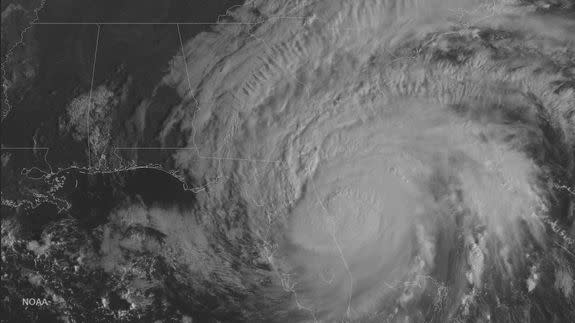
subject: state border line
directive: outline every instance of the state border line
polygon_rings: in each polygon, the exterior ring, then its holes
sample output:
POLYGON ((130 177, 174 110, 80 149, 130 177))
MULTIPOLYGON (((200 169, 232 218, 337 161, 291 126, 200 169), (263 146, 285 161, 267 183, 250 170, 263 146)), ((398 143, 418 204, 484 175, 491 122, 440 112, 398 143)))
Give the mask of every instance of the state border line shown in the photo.
POLYGON ((51 148, 49 147, 0 147, 0 150, 48 150, 51 148))
POLYGON ((104 22, 102 21, 94 22, 42 22, 38 21, 33 23, 33 25, 95 25, 93 24, 100 25, 254 25, 258 24, 274 19, 306 19, 306 16, 274 16, 255 22, 188 22, 104 22))
POLYGON ((101 27, 97 24, 97 32, 96 43, 94 51, 94 55, 93 62, 91 79, 89 97, 88 106, 86 116, 87 137, 88 159, 87 163, 89 168, 91 168, 91 149, 92 149, 90 141, 91 130, 90 125, 90 115, 94 107, 94 104, 92 100, 92 97, 94 82, 95 73, 96 69, 96 65, 98 50, 100 34, 101 27))

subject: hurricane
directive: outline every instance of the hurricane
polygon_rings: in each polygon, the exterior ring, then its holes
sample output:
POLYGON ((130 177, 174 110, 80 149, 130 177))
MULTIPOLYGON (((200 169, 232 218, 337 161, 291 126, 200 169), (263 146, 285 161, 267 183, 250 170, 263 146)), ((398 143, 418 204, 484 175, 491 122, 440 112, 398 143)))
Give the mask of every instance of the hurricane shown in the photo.
MULTIPOLYGON (((162 147, 170 148, 172 164, 195 197, 187 206, 129 204, 114 210, 103 230, 100 265, 108 273, 131 261, 121 250, 145 251, 163 262, 166 274, 160 281, 170 300, 197 322, 575 322, 575 51, 575 9, 569 1, 455 0, 306 0, 272 1, 249 0, 243 5, 230 8, 213 28, 183 42, 178 52, 171 60, 159 85, 176 88, 180 100, 162 123, 156 138, 162 147)), ((148 285, 139 282, 134 289, 145 290, 148 285)))
POLYGON ((163 136, 175 131, 185 134, 184 147, 173 155, 174 163, 192 181, 198 204, 185 216, 177 210, 160 211, 182 218, 186 225, 174 225, 173 262, 186 265, 189 274, 178 283, 200 289, 212 299, 181 295, 182 302, 194 303, 212 318, 230 312, 247 321, 340 322, 516 322, 569 321, 575 317, 573 298, 573 193, 566 189, 574 178, 575 93, 573 87, 575 26, 572 11, 556 12, 524 2, 502 1, 428 1, 251 1, 227 14, 243 24, 223 24, 186 42, 183 56, 175 57, 163 82, 177 88, 183 100, 164 123, 163 136))

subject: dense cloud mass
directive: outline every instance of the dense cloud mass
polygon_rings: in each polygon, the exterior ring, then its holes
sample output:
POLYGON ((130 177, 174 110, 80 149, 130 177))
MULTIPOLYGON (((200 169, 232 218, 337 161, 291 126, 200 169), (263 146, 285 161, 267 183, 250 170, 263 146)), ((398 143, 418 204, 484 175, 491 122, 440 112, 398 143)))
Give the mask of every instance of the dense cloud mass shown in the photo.
POLYGON ((215 31, 201 34, 185 45, 186 58, 176 57, 163 83, 177 87, 184 100, 165 123, 164 135, 176 130, 187 134, 187 148, 173 155, 177 165, 195 183, 198 202, 185 227, 171 220, 157 226, 177 226, 177 262, 191 271, 177 283, 210 293, 210 300, 183 293, 180 298, 216 318, 235 312, 238 319, 275 321, 460 321, 565 322, 575 319, 573 196, 568 189, 574 178, 575 92, 573 85, 575 21, 566 4, 558 13, 552 5, 499 1, 361 1, 253 1, 229 13, 238 21, 257 24, 216 26, 215 31))
MULTIPOLYGON (((118 175, 122 188, 110 193, 103 178, 76 180, 73 192, 92 180, 97 190, 123 202, 104 206, 96 202, 72 214, 85 230, 67 229, 77 236, 75 259, 97 277, 117 277, 123 291, 102 300, 102 308, 119 308, 126 313, 170 313, 200 322, 575 322, 575 7, 568 1, 458 0, 307 0, 273 1, 250 0, 244 5, 231 8, 215 27, 182 43, 183 55, 174 56, 157 89, 175 88, 180 97, 162 120, 154 120, 151 101, 144 101, 129 121, 165 148, 189 190, 172 194, 174 183, 160 184, 159 176, 150 180, 159 192, 147 193, 133 175, 118 175), (110 305, 114 296, 120 305, 110 305)), ((94 89, 95 107, 88 115, 82 95, 68 106, 59 131, 72 134, 76 141, 99 138, 91 153, 103 156, 109 145, 126 146, 130 154, 143 154, 145 150, 129 149, 143 145, 117 136, 110 118, 119 102, 105 86, 94 89), (84 129, 86 116, 93 118, 92 130, 84 129)), ((59 241, 56 224, 26 248, 37 256, 73 243, 59 241)))

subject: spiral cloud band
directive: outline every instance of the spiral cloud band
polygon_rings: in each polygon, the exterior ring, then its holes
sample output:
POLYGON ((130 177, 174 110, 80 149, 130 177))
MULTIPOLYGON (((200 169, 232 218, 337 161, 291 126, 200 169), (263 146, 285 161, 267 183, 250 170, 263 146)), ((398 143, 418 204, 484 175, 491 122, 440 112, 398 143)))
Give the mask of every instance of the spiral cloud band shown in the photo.
POLYGON ((567 14, 541 12, 523 2, 465 0, 255 1, 228 13, 243 24, 222 24, 184 44, 185 57, 175 57, 164 83, 177 87, 183 100, 164 124, 161 141, 175 131, 186 134, 185 147, 173 156, 177 166, 193 182, 198 202, 193 210, 152 211, 152 220, 119 213, 122 220, 155 226, 170 237, 164 256, 177 266, 184 266, 189 274, 178 277, 177 283, 195 292, 182 292, 177 297, 216 318, 235 312, 237 320, 257 321, 460 322, 570 320, 574 318, 573 194, 568 190, 574 179, 575 91, 573 87, 575 19, 567 14))

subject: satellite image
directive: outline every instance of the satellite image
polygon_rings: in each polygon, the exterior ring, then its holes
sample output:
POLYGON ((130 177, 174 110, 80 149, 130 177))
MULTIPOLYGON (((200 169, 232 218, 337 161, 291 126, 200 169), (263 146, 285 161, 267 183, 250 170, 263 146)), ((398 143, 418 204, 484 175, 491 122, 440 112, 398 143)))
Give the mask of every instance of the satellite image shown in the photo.
POLYGON ((237 322, 544 323, 575 323, 575 0, 4 0, 1 5, 1 113, 1 322, 237 322))

